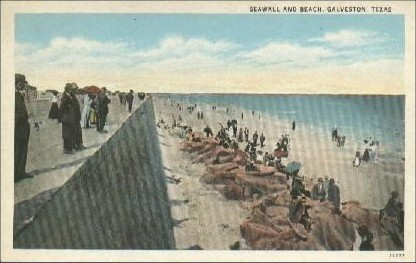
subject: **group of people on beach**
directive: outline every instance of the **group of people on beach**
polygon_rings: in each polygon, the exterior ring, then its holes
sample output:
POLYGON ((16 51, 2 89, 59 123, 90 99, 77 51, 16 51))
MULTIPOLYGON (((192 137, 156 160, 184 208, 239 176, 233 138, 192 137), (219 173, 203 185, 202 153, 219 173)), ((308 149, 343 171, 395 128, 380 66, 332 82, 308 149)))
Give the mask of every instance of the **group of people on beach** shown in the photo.
MULTIPOLYGON (((238 121, 235 119, 227 119, 225 128, 221 123, 216 136, 212 128, 208 125, 202 130, 206 137, 212 137, 219 141, 219 144, 225 148, 239 148, 239 143, 246 142, 244 149, 248 161, 245 167, 245 172, 260 172, 259 168, 257 164, 262 164, 268 166, 274 166, 277 171, 287 174, 287 179, 292 179, 290 190, 290 194, 292 198, 288 216, 291 222, 302 224, 305 230, 309 232, 311 229, 313 221, 307 211, 312 207, 308 199, 323 202, 327 201, 333 205, 333 212, 337 214, 341 214, 341 192, 339 183, 336 183, 335 179, 328 176, 317 178, 317 182, 313 185, 312 189, 307 189, 306 182, 306 177, 298 175, 299 169, 292 173, 286 172, 286 166, 282 164, 281 159, 288 156, 290 139, 288 134, 283 134, 276 144, 273 154, 256 150, 260 140, 260 147, 264 148, 265 137, 262 132, 260 136, 256 130, 252 135, 252 140, 249 139, 250 132, 247 127, 238 127, 238 121), (258 154, 263 156, 263 160, 257 160, 258 154)), ((400 231, 403 231, 404 219, 403 204, 397 200, 398 195, 395 191, 385 207, 380 210, 380 220, 385 220, 385 218, 393 217, 398 226, 400 231)), ((362 235, 360 250, 374 250, 372 242, 374 236, 371 232, 367 232, 362 235)), ((333 141, 336 142, 338 147, 343 147, 345 142, 345 136, 340 136, 337 128, 333 128, 333 141)), ((214 159, 213 164, 221 164, 220 157, 214 159)), ((192 129, 187 126, 188 130, 188 134, 192 134, 192 129)), ((295 130, 295 124, 293 120, 292 129, 295 130)), ((377 142, 372 142, 368 145, 375 145, 377 142)))
POLYGON ((332 141, 336 143, 337 145, 337 147, 344 147, 345 145, 346 136, 345 135, 341 135, 338 130, 338 127, 333 127, 332 129, 331 138, 332 136, 332 141))
MULTIPOLYGON (((363 144, 358 147, 353 161, 353 166, 355 167, 359 167, 363 161, 368 162, 377 163, 378 161, 379 141, 372 140, 370 136, 370 139, 367 139, 363 140, 363 144), (364 151, 362 153, 360 152, 363 147, 364 151)), ((341 135, 338 130, 338 127, 334 126, 331 133, 332 141, 336 143, 337 147, 344 147, 345 145, 346 136, 345 135, 341 135)))
POLYGON ((363 146, 358 147, 357 151, 356 152, 355 158, 353 162, 353 166, 356 167, 360 166, 361 162, 363 161, 365 162, 378 163, 379 142, 380 141, 376 141, 372 140, 370 136, 370 140, 363 140, 363 146), (361 154, 361 148, 364 148, 364 151, 362 155, 361 154))

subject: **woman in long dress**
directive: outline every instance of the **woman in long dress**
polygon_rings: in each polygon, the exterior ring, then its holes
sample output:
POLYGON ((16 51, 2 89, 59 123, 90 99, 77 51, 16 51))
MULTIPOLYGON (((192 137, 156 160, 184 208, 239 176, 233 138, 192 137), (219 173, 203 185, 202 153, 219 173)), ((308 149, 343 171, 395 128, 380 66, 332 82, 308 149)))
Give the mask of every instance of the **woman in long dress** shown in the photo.
POLYGON ((84 94, 83 103, 83 108, 81 118, 81 124, 83 128, 90 128, 90 116, 92 99, 90 95, 88 94, 84 94))
POLYGON ((52 102, 50 110, 48 116, 49 119, 58 119, 60 114, 58 103, 58 99, 57 94, 53 94, 53 96, 51 102, 52 102))

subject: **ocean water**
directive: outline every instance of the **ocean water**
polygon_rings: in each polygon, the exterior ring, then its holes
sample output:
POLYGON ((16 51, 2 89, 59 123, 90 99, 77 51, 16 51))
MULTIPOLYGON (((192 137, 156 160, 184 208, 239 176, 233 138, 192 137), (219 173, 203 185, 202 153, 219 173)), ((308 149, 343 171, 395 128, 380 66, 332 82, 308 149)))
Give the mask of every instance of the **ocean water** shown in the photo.
POLYGON ((260 95, 226 94, 169 94, 170 98, 186 103, 193 104, 205 103, 219 107, 229 107, 230 109, 234 106, 240 107, 250 111, 254 110, 256 114, 266 114, 288 122, 296 121, 296 123, 311 126, 330 135, 333 127, 338 127, 339 133, 346 136, 347 141, 352 140, 358 146, 364 139, 378 141, 386 154, 403 153, 405 141, 405 96, 399 95, 305 95, 260 95))

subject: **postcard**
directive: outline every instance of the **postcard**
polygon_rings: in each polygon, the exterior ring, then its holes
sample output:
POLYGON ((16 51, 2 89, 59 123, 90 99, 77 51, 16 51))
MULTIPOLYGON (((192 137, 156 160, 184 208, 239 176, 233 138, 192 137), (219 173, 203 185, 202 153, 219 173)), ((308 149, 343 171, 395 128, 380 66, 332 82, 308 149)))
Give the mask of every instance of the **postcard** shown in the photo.
POLYGON ((71 1, 2 1, 1 146, 2 161, 1 172, 1 261, 286 261, 398 261, 415 261, 415 144, 414 140, 415 124, 415 3, 411 1, 336 2, 328 1, 71 1))

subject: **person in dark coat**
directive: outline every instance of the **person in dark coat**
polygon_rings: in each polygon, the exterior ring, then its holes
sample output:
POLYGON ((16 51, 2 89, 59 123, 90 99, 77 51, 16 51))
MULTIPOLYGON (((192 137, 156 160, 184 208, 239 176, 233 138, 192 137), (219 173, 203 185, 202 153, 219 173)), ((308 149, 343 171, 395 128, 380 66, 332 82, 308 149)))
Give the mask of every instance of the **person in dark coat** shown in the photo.
POLYGON ((61 100, 60 109, 61 116, 60 117, 60 121, 62 124, 62 133, 64 153, 66 154, 70 154, 74 153, 77 137, 77 123, 79 126, 80 119, 77 118, 77 109, 79 112, 79 105, 77 101, 76 97, 71 94, 73 92, 71 83, 67 83, 63 92, 61 100))
POLYGON ((132 110, 132 106, 134 97, 133 94, 133 90, 129 90, 131 91, 126 95, 126 99, 128 104, 128 111, 131 112, 132 110))
POLYGON ((311 194, 311 198, 314 200, 320 200, 321 202, 325 200, 326 194, 325 189, 323 184, 323 180, 322 178, 318 178, 318 183, 313 186, 311 194))
POLYGON ((292 130, 295 130, 296 126, 296 124, 294 120, 292 123, 292 130))
POLYGON ((238 127, 237 129, 237 124, 233 124, 232 126, 233 132, 233 137, 237 137, 237 131, 238 127))
POLYGON ((327 196, 328 201, 329 201, 334 204, 336 212, 339 212, 340 210, 340 191, 339 187, 335 184, 335 181, 332 177, 329 182, 328 191, 328 198, 327 196))
POLYGON ((108 104, 111 102, 109 98, 107 97, 106 93, 106 89, 104 86, 101 93, 97 95, 97 99, 98 103, 97 108, 98 120, 97 127, 97 131, 101 133, 104 132, 104 127, 106 122, 106 118, 108 114, 108 104))
POLYGON ((72 86, 73 87, 70 91, 71 99, 73 103, 75 111, 75 122, 76 120, 75 127, 75 150, 78 151, 86 149, 86 148, 83 144, 82 132, 81 123, 81 111, 80 104, 77 97, 76 98, 74 86, 77 84, 73 83, 72 86))
POLYGON ((249 130, 246 126, 244 130, 245 141, 248 142, 249 140, 249 130))
POLYGON ((14 181, 16 182, 28 178, 33 178, 33 176, 26 173, 26 166, 28 146, 30 134, 30 125, 28 119, 28 115, 23 96, 20 92, 24 90, 26 82, 24 75, 19 74, 15 74, 15 122, 14 145, 14 181))
POLYGON ((254 145, 257 145, 258 135, 256 130, 255 133, 253 135, 253 141, 254 145))
POLYGON ((206 135, 206 137, 210 137, 210 136, 212 137, 213 136, 213 132, 211 128, 210 128, 208 124, 204 129, 205 130, 203 130, 206 135))
POLYGON ((294 199, 300 196, 306 192, 305 186, 304 183, 306 179, 305 177, 299 178, 301 177, 295 176, 292 181, 292 185, 291 189, 290 194, 294 199))
POLYGON ((239 142, 243 142, 244 141, 243 134, 243 130, 241 127, 238 134, 238 138, 237 141, 239 142))
POLYGON ((399 210, 398 202, 399 204, 398 197, 398 193, 395 191, 394 190, 391 194, 391 196, 388 201, 384 209, 380 210, 379 217, 380 220, 384 219, 386 215, 391 216, 389 217, 397 218, 400 208, 399 210))
POLYGON ((264 146, 265 137, 263 133, 261 133, 260 137, 260 141, 261 147, 265 147, 264 146))
POLYGON ((74 150, 82 150, 86 148, 83 144, 81 124, 80 125, 81 117, 81 112, 80 105, 78 99, 75 94, 76 84, 74 83, 67 83, 65 87, 65 91, 63 94, 60 107, 61 116, 60 117, 60 122, 62 122, 62 135, 64 143, 64 153, 69 154, 73 153, 74 150))

